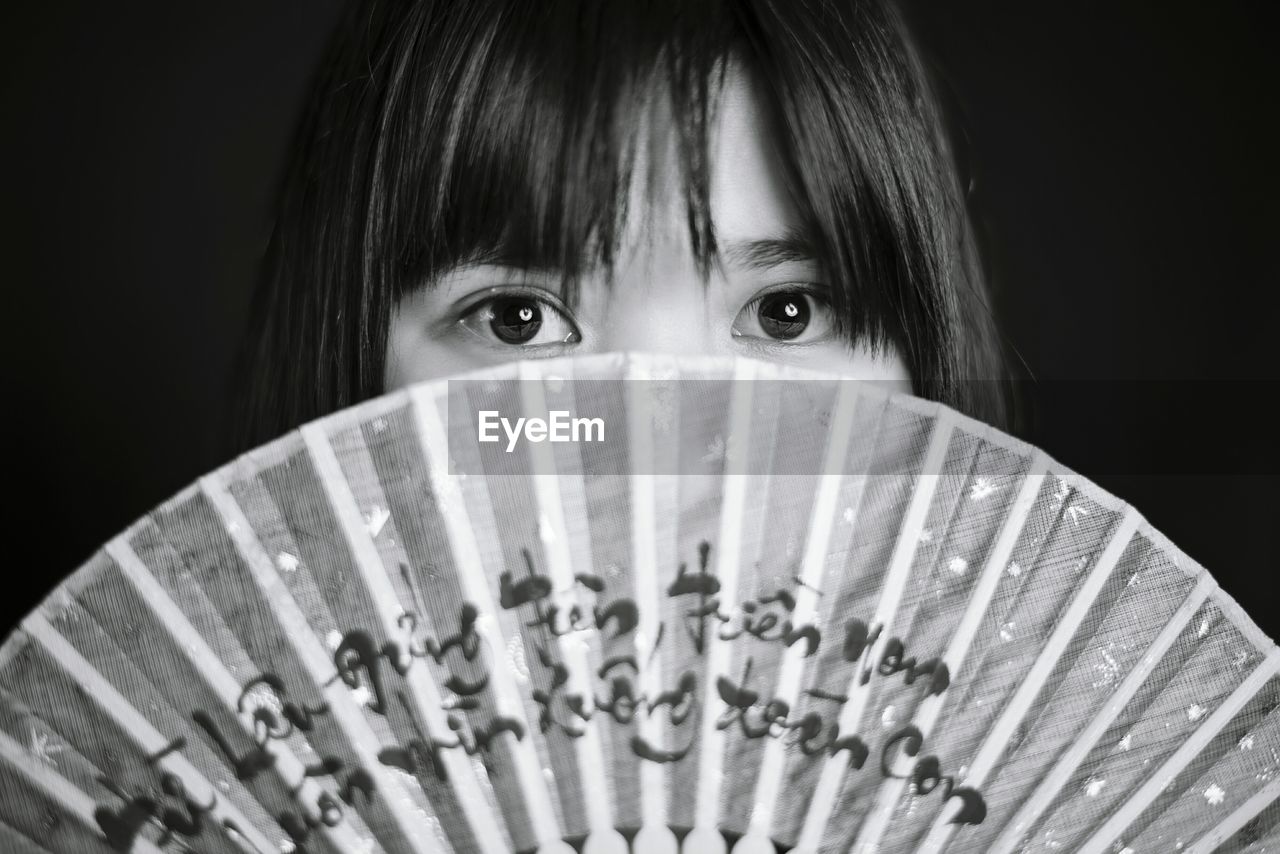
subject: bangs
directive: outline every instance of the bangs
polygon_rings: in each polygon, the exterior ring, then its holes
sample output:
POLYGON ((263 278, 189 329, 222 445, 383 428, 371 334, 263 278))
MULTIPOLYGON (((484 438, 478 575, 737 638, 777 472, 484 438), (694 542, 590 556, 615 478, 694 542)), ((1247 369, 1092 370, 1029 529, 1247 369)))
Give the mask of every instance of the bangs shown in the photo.
POLYGON ((413 72, 397 78, 388 99, 396 114, 387 117, 400 131, 384 138, 375 183, 385 184, 387 203, 381 211, 385 244, 374 251, 402 260, 397 296, 458 264, 493 263, 562 273, 570 300, 579 275, 586 269, 611 270, 627 220, 629 195, 646 121, 655 109, 670 110, 678 173, 694 256, 704 270, 710 266, 715 246, 709 207, 708 140, 713 101, 722 84, 726 62, 741 38, 723 15, 708 14, 712 5, 686 4, 689 8, 623 3, 509 4, 478 2, 440 14, 438 7, 420 6, 421 18, 407 26, 403 38, 451 48, 410 63, 413 72))

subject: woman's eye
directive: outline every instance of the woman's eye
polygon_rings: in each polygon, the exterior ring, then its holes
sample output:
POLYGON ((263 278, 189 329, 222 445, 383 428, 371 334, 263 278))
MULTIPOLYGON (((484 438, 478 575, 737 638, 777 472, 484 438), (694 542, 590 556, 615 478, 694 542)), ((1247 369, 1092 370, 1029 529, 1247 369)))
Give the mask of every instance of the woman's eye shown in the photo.
POLYGON ((515 346, 533 346, 577 343, 580 339, 580 333, 560 310, 545 300, 525 295, 491 297, 479 303, 460 319, 460 324, 472 333, 504 345, 515 346))
POLYGON ((825 337, 833 329, 829 305, 817 295, 801 290, 783 290, 759 296, 742 308, 734 322, 732 332, 734 336, 779 341, 803 343, 825 337))

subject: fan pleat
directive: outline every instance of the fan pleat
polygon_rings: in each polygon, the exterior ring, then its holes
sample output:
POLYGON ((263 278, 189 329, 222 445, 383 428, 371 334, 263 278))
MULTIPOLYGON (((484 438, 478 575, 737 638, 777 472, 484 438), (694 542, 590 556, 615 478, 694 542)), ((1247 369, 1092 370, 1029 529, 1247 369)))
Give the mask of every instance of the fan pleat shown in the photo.
MULTIPOLYGON (((858 399, 855 386, 843 384, 836 390, 837 398, 831 418, 831 436, 827 445, 818 492, 813 505, 811 527, 804 546, 801 592, 805 597, 806 611, 795 615, 795 622, 802 625, 811 620, 818 626, 825 626, 829 636, 838 626, 838 618, 817 597, 825 597, 827 566, 835 534, 841 525, 848 526, 857 515, 864 491, 865 477, 846 478, 843 471, 855 429, 869 423, 864 411, 878 409, 876 400, 858 399)), ((786 844, 794 843, 805 815, 799 790, 812 790, 807 784, 816 781, 807 771, 811 763, 804 761, 804 750, 782 750, 772 741, 769 748, 785 762, 770 806, 768 818, 772 837, 786 844)), ((812 692, 822 659, 814 657, 816 650, 805 650, 803 659, 795 652, 789 652, 788 699, 801 720, 807 719, 817 701, 812 692)))
MULTIPOLYGON (((221 798, 212 784, 179 749, 186 745, 164 737, 118 688, 130 689, 135 698, 148 697, 139 704, 158 720, 171 720, 175 715, 161 695, 148 687, 145 677, 129 665, 127 657, 117 654, 104 657, 118 668, 111 678, 103 675, 41 614, 30 615, 22 623, 33 644, 22 675, 11 683, 14 689, 32 697, 31 687, 39 685, 44 703, 32 709, 103 772, 93 792, 116 786, 122 792, 147 791, 153 770, 161 772, 172 795, 188 805, 200 805, 201 819, 233 831, 210 839, 211 850, 229 852, 241 851, 246 840, 255 851, 268 852, 274 847, 229 798, 221 798)), ((110 650, 110 640, 86 618, 80 618, 72 604, 66 614, 63 629, 82 629, 91 635, 89 647, 110 650)), ((116 827, 127 809, 113 816, 94 815, 100 823, 116 827)), ((192 747, 197 761, 204 767, 215 767, 196 745, 192 747)))
POLYGON ((1280 845, 1280 653, 1211 579, 1126 506, 1033 449, 942 407, 827 375, 744 360, 609 355, 511 365, 390 395, 312 424, 201 479, 110 543, 31 614, 0 650, 0 850, 27 851, 579 854, 962 852, 1258 853, 1280 845), (474 441, 478 409, 546 418, 555 411, 607 416, 608 442, 485 444, 474 441))
MULTIPOLYGON (((47 763, 32 760, 27 748, 15 741, 6 733, 0 733, 0 802, 5 808, 5 822, 1 825, 0 840, 6 844, 5 851, 23 852, 70 851, 110 851, 96 815, 101 808, 98 801, 83 788, 67 780, 47 763)), ((138 854, 160 854, 161 850, 149 838, 134 839, 132 850, 138 854)))
MULTIPOLYGON (((6 823, 0 822, 0 850, 17 854, 47 854, 48 849, 39 846, 26 836, 6 823)), ((84 839, 80 846, 85 850, 92 850, 95 843, 84 839)))
MULTIPOLYGON (((911 594, 894 633, 911 640, 910 652, 914 658, 945 662, 949 673, 963 672, 964 657, 981 620, 983 608, 1003 572, 1020 527, 1042 480, 1028 471, 1034 459, 971 439, 957 443, 942 479, 944 487, 925 527, 931 533, 912 570, 911 594)), ((882 682, 872 708, 880 711, 880 718, 864 726, 873 755, 880 755, 905 723, 914 726, 924 740, 932 739, 940 708, 940 694, 922 694, 919 686, 900 680, 882 682)), ((904 778, 881 779, 864 773, 857 778, 857 788, 846 788, 845 803, 863 803, 864 823, 856 829, 859 843, 878 844, 909 782, 904 778)))
MULTIPOLYGON (((606 612, 611 608, 625 606, 627 599, 640 603, 638 557, 635 553, 640 535, 633 522, 633 492, 628 471, 650 471, 632 464, 627 419, 620 419, 611 426, 624 441, 605 447, 595 443, 556 446, 556 465, 564 480, 562 491, 575 563, 609 583, 606 591, 596 594, 595 606, 606 612)), ((639 734, 639 725, 629 699, 622 697, 608 714, 609 725, 598 727, 607 765, 605 772, 616 827, 636 832, 645 822, 645 801, 652 801, 655 809, 661 804, 661 789, 645 794, 641 779, 644 765, 631 748, 632 738, 639 734)), ((619 383, 577 379, 563 383, 559 391, 548 380, 548 404, 560 410, 587 412, 626 412, 627 400, 619 383)), ((635 671, 627 661, 637 655, 637 638, 616 632, 603 632, 591 637, 591 673, 606 674, 601 680, 624 679, 633 692, 635 671)), ((656 622, 649 626, 642 616, 638 631, 656 634, 656 622)), ((650 579, 654 578, 654 565, 649 563, 650 579)), ((656 587, 652 606, 657 613, 656 587)), ((655 826, 666 826, 657 815, 655 826)))
MULTIPOLYGON (((563 493, 570 490, 577 480, 568 473, 558 472, 552 444, 529 445, 531 477, 518 479, 532 484, 540 537, 546 557, 547 573, 555 590, 554 599, 563 614, 572 614, 575 610, 590 611, 578 597, 580 576, 575 576, 574 566, 584 569, 593 566, 581 528, 572 537, 566 518, 563 493), (572 546, 579 543, 577 562, 572 546), (566 488, 561 488, 562 477, 566 488)), ((627 851, 626 842, 616 830, 611 808, 612 788, 605 773, 605 764, 598 727, 584 726, 572 743, 576 753, 579 788, 561 795, 565 801, 582 803, 587 827, 586 840, 593 852, 627 851)), ((600 664, 599 644, 574 632, 560 636, 557 643, 560 661, 568 668, 567 679, 561 689, 574 696, 589 698, 592 692, 587 675, 600 664)), ((544 394, 542 378, 535 363, 522 363, 520 377, 521 411, 546 419, 551 411, 544 394)), ((575 513, 579 522, 584 515, 575 513)))
POLYGON ((1085 835, 1080 828, 1099 827, 1107 817, 1117 837, 1187 762, 1218 732, 1235 705, 1244 704, 1265 681, 1266 665, 1255 658, 1238 672, 1229 663, 1240 639, 1227 621, 1218 616, 1217 626, 1212 626, 1214 607, 1182 642, 1193 650, 1179 666, 1174 658, 1175 672, 1170 679, 1158 670, 1153 674, 1159 693, 1124 718, 1128 728, 1107 740, 1059 793, 1054 805, 1029 836, 1030 850, 1056 850, 1059 845, 1081 845, 1085 835), (1197 637, 1209 621, 1203 642, 1197 637), (1074 824, 1082 817, 1089 819, 1085 825, 1074 824), (1241 676, 1252 673, 1242 684, 1241 676))
MULTIPOLYGON (((1186 848, 1188 854, 1208 854, 1215 851, 1228 851, 1235 850, 1230 843, 1236 837, 1264 816, 1269 804, 1274 808, 1280 808, 1280 776, 1271 774, 1268 783, 1248 797, 1192 845, 1186 848)), ((1272 841, 1280 843, 1280 835, 1272 841)))
MULTIPOLYGON (((898 533, 912 500, 914 484, 923 467, 932 434, 932 422, 916 411, 892 409, 885 400, 872 397, 859 401, 863 434, 874 437, 866 448, 850 449, 843 471, 846 486, 837 537, 824 567, 824 623, 836 638, 849 634, 850 620, 858 620, 866 632, 874 631, 874 616, 884 578, 899 542, 898 533)), ((859 773, 859 768, 851 768, 852 750, 839 750, 819 764, 794 755, 788 785, 791 822, 779 833, 799 835, 802 847, 816 847, 825 833, 846 773, 859 773)), ((856 685, 870 656, 858 655, 854 661, 838 643, 825 643, 819 650, 806 689, 808 697, 800 712, 836 719, 836 730, 828 732, 828 753, 841 738, 859 734, 851 715, 844 715, 839 697, 846 697, 849 684, 856 685)))
MULTIPOLYGON (((851 432, 862 440, 851 444, 824 472, 824 479, 836 479, 834 515, 825 531, 827 551, 817 559, 818 588, 822 591, 821 609, 817 622, 827 637, 837 637, 852 614, 870 614, 875 588, 869 585, 850 586, 849 580, 861 577, 860 567, 884 567, 894 543, 887 537, 854 537, 855 527, 865 518, 893 520, 892 529, 905 510, 907 495, 902 482, 892 475, 880 478, 873 477, 868 449, 888 445, 884 400, 858 395, 854 405, 851 432)), ((795 838, 803 827, 820 829, 826 824, 844 768, 842 761, 811 762, 791 751, 780 802, 775 809, 773 834, 783 839, 795 838)), ((800 721, 838 716, 839 705, 833 698, 848 683, 855 663, 848 661, 836 643, 821 644, 806 668, 804 688, 795 710, 800 721)), ((915 452, 923 447, 920 429, 907 444, 910 450, 898 460, 909 468, 919 463, 915 452)), ((842 397, 854 394, 852 389, 841 389, 842 397)), ((883 449, 888 454, 900 449, 891 446, 883 449)), ((828 738, 833 741, 837 733, 828 732, 828 738)))
MULTIPOLYGON (((1276 845, 1280 843, 1280 796, 1273 796, 1272 800, 1263 806, 1259 812, 1251 818, 1246 819, 1243 824, 1212 850, 1217 854, 1239 854, 1244 851, 1259 854, 1268 850, 1274 851, 1276 845)), ((1268 788, 1276 781, 1274 776, 1268 788)), ((1213 844, 1212 840, 1207 840, 1209 845, 1213 844)))
MULTIPOLYGON (((1061 648, 1045 649, 1073 597, 1090 576, 1088 571, 1115 523, 1111 516, 1096 512, 1086 517, 1081 532, 1068 522, 1071 534, 1063 533, 1070 489, 1062 480, 1045 481, 1014 550, 1010 566, 1023 568, 1016 572, 1006 571, 1000 578, 964 663, 952 676, 938 717, 943 723, 932 732, 928 749, 937 759, 939 771, 973 789, 970 768, 983 744, 991 744, 993 735, 1021 686, 1023 677, 1038 664, 1039 682, 1046 678, 1061 648)), ((878 823, 885 828, 881 843, 887 850, 911 850, 938 821, 944 801, 943 797, 918 797, 908 787, 894 806, 891 818, 878 823)), ((1003 719, 1005 727, 1017 725, 1018 714, 1010 711, 1003 719)), ((1017 701, 1023 708, 1036 693, 1030 690, 1017 701)), ((959 799, 949 799, 952 807, 960 803, 959 799)))
MULTIPOLYGON (((822 622, 821 601, 824 569, 841 494, 840 467, 848 453, 857 402, 854 386, 823 387, 820 398, 807 400, 805 406, 783 404, 778 408, 784 419, 778 431, 785 436, 802 435, 805 423, 828 423, 828 437, 818 442, 800 442, 800 448, 813 448, 822 458, 797 461, 794 457, 781 462, 783 471, 821 471, 816 487, 798 483, 805 475, 783 474, 776 476, 784 481, 784 495, 813 496, 811 508, 805 500, 775 508, 772 496, 768 519, 775 520, 782 513, 781 530, 808 530, 803 544, 787 536, 774 536, 770 524, 759 527, 769 548, 759 562, 775 572, 768 580, 773 590, 761 584, 766 579, 757 578, 758 598, 788 587, 793 579, 785 577, 793 567, 797 568, 795 604, 788 617, 796 626, 822 622)), ((738 805, 755 804, 754 809, 741 810, 736 820, 739 827, 746 827, 757 847, 765 848, 776 834, 775 818, 789 760, 782 740, 766 740, 753 799, 738 805)), ((790 708, 799 706, 807 659, 815 652, 805 640, 805 646, 789 645, 783 654, 774 696, 790 708)), ((795 386, 780 386, 784 393, 795 386)))
POLYGON ((725 477, 730 464, 745 472, 746 459, 727 443, 745 441, 750 420, 751 383, 733 381, 734 372, 685 375, 672 360, 655 359, 648 367, 646 395, 648 423, 636 425, 641 433, 649 432, 655 477, 655 544, 661 637, 648 635, 650 649, 660 651, 660 672, 654 675, 650 717, 659 718, 662 740, 655 744, 663 757, 681 757, 676 761, 662 763, 664 783, 661 791, 668 825, 682 832, 698 829, 684 840, 685 850, 701 843, 712 854, 725 845, 714 831, 722 781, 720 735, 703 710, 713 674, 726 670, 729 650, 719 644, 711 621, 693 614, 703 606, 730 597, 737 584, 737 548, 747 494, 742 476, 725 477), (685 575, 695 587, 699 576, 718 578, 719 594, 672 595, 675 578, 685 575))
MULTIPOLYGON (((1084 684, 1070 684, 1062 689, 1063 711, 1037 723, 1037 728, 1011 757, 1014 764, 1001 774, 1009 793, 1003 813, 1018 809, 1006 822, 999 821, 997 812, 989 830, 976 837, 975 844, 984 844, 997 830, 1002 832, 989 846, 991 854, 1010 854, 1030 826, 1036 822, 1120 714, 1201 608, 1212 589, 1211 579, 1204 574, 1163 624, 1149 646, 1143 647, 1139 643, 1117 650, 1114 642, 1104 642, 1097 653, 1077 666, 1077 682, 1104 689, 1114 685, 1114 691, 1103 697, 1091 719, 1088 712, 1095 707, 1072 699, 1088 694, 1084 684), (1029 796, 1020 798, 1030 784, 1036 785, 1029 796)), ((1134 611, 1159 614, 1160 610, 1149 605, 1134 611)), ((1177 602, 1172 595, 1164 602, 1177 602)), ((1124 633, 1123 622, 1116 629, 1124 633)))
MULTIPOLYGON (((530 739, 537 752, 538 773, 550 782, 551 822, 548 837, 584 838, 590 830, 577 754, 576 739, 557 723, 568 720, 562 698, 568 686, 553 684, 570 670, 563 662, 563 648, 548 626, 532 623, 524 609, 495 608, 502 636, 517 643, 528 663, 528 689, 516 695, 523 699, 524 717, 530 725, 529 732, 542 735, 530 739), (535 701, 538 694, 549 698, 545 706, 535 701)), ((488 581, 490 589, 499 588, 502 573, 510 573, 513 585, 535 577, 547 578, 553 590, 547 600, 556 602, 567 588, 562 579, 555 577, 546 546, 547 540, 558 537, 547 517, 540 512, 534 483, 537 474, 520 477, 486 469, 484 479, 469 477, 463 484, 464 501, 482 553, 481 579, 488 581)), ((474 402, 477 408, 490 408, 505 412, 522 411, 518 383, 500 387, 497 399, 474 402)), ((517 449, 510 463, 518 471, 533 472, 525 446, 517 449)))
POLYGON ((1274 831, 1264 839, 1253 843, 1245 850, 1246 854, 1267 854, 1267 852, 1274 851, 1280 843, 1280 831, 1274 831))
MULTIPOLYGON (((345 513, 327 492, 315 459, 317 449, 311 442, 280 460, 262 460, 235 485, 228 488, 246 517, 255 519, 257 539, 266 555, 271 555, 283 585, 308 624, 312 637, 333 661, 340 662, 339 675, 327 677, 340 691, 345 680, 350 688, 363 678, 373 695, 368 705, 381 713, 368 718, 370 737, 349 728, 342 735, 361 738, 360 751, 373 750, 383 765, 408 774, 414 781, 404 781, 405 795, 413 799, 412 813, 424 813, 436 836, 446 832, 455 846, 474 847, 472 826, 462 815, 457 800, 468 789, 446 781, 453 762, 442 756, 440 774, 425 763, 403 762, 397 766, 380 746, 391 743, 408 746, 412 754, 418 742, 429 745, 444 734, 423 712, 422 694, 426 689, 419 673, 406 671, 403 690, 389 691, 391 669, 402 664, 398 655, 388 654, 385 662, 377 656, 394 637, 394 620, 377 606, 377 579, 361 560, 357 544, 347 532, 345 513), (349 626, 361 627, 358 631, 346 632, 349 626)), ((349 772, 340 772, 333 778, 340 783, 349 772)))
MULTIPOLYGON (((1128 510, 1099 558, 1075 590, 1070 605, 1054 625, 1046 643, 1030 668, 1022 678, 1011 698, 1004 704, 998 717, 968 765, 965 777, 966 783, 978 787, 983 786, 1003 751, 1022 726, 1033 704, 1070 641, 1082 624, 1096 597, 1106 583, 1141 520, 1135 511, 1128 510)), ((950 821, 954 814, 944 810, 938 816, 921 844, 925 850, 942 850, 959 827, 950 821)), ((952 802, 952 810, 960 805, 952 802)))
MULTIPOLYGON (((817 480, 812 476, 782 474, 786 466, 798 464, 799 471, 818 471, 824 449, 822 443, 791 454, 778 437, 791 429, 784 387, 771 383, 753 383, 751 433, 734 446, 745 462, 743 474, 730 473, 726 491, 739 486, 746 498, 737 532, 736 601, 767 602, 780 591, 794 591, 787 618, 801 623, 797 609, 811 610, 815 591, 797 584, 802 543, 798 533, 808 529, 817 480), (807 460, 796 460, 797 453, 811 457, 807 460)), ((743 727, 727 720, 708 704, 703 715, 713 719, 722 739, 722 771, 726 785, 721 786, 715 824, 739 836, 751 832, 752 841, 742 840, 740 847, 766 841, 782 756, 769 748, 772 740, 747 738, 743 727)), ((784 685, 784 653, 806 648, 794 645, 786 648, 781 642, 748 644, 727 637, 735 632, 745 639, 741 628, 729 624, 716 628, 717 644, 729 652, 724 671, 707 674, 707 691, 722 678, 761 690, 776 703, 794 704, 794 689, 784 685)), ((771 604, 756 612, 757 619, 779 607, 771 604)), ((817 405, 817 412, 830 412, 830 400, 817 405)))
POLYGON ((1159 797, 1164 789, 1175 781, 1176 776, 1217 736, 1230 721, 1280 669, 1280 651, 1273 651, 1271 655, 1250 672, 1249 676, 1225 697, 1213 712, 1196 729, 1180 742, 1176 750, 1129 796, 1115 813, 1082 844, 1081 851, 1090 853, 1103 851, 1129 827, 1159 797))
MULTIPOLYGON (((412 395, 417 430, 431 487, 445 524, 465 601, 474 604, 481 615, 496 615, 498 626, 476 624, 476 630, 492 649, 510 649, 505 639, 521 638, 522 650, 528 626, 495 608, 490 591, 494 570, 519 567, 518 558, 508 563, 501 551, 500 529, 492 517, 478 519, 471 510, 492 508, 498 499, 486 494, 485 484, 473 476, 460 483, 447 477, 449 461, 447 434, 429 390, 420 386, 412 395)), ((536 752, 543 741, 532 737, 513 740, 513 734, 504 731, 496 736, 512 746, 515 762, 515 773, 533 837, 540 852, 570 849, 563 845, 557 817, 558 813, 542 769, 552 767, 536 752)), ((530 713, 533 704, 523 699, 514 679, 515 670, 496 661, 486 674, 502 719, 515 721, 522 732, 532 734, 538 716, 530 713)), ((519 851, 528 844, 517 835, 526 828, 514 828, 507 824, 519 851)), ((529 669, 529 679, 535 674, 546 681, 545 669, 529 669)), ((564 768, 565 763, 558 757, 557 764, 564 768)))
MULTIPOLYGON (((1166 787, 1140 817, 1125 830, 1125 840, 1138 850, 1171 846, 1180 850, 1189 842, 1211 832, 1221 815, 1228 814, 1247 803, 1252 793, 1250 783, 1269 779, 1273 775, 1268 766, 1280 752, 1280 707, 1276 704, 1280 691, 1280 680, 1273 677, 1200 753, 1179 774, 1173 784, 1166 787)), ((1242 823, 1254 813, 1247 813, 1242 823)))
MULTIPOLYGON (((666 662, 658 641, 664 629, 660 616, 658 517, 660 507, 671 508, 675 474, 658 474, 658 455, 652 428, 654 415, 653 380, 648 365, 632 359, 628 364, 626 438, 631 470, 628 497, 631 514, 631 538, 630 573, 625 553, 617 567, 619 577, 630 577, 639 620, 633 650, 637 663, 634 686, 625 674, 612 682, 614 703, 632 686, 641 698, 659 696, 665 683, 666 662), (659 505, 658 494, 665 496, 659 505)), ((639 767, 641 825, 635 840, 635 850, 652 850, 657 854, 674 854, 678 844, 667 823, 667 766, 654 762, 642 762, 639 767)), ((625 724, 635 742, 659 746, 668 742, 663 714, 643 714, 625 724)), ((628 778, 637 753, 625 748, 619 751, 628 778)))
MULTIPOLYGON (((398 568, 390 578, 405 613, 398 620, 407 630, 403 645, 420 649, 411 668, 428 667, 432 680, 445 687, 456 677, 459 686, 484 684, 489 678, 485 660, 457 645, 432 656, 426 641, 462 636, 465 629, 464 602, 476 600, 460 584, 466 577, 461 568, 467 552, 455 552, 444 517, 440 514, 428 471, 415 435, 413 413, 402 409, 389 412, 364 431, 351 437, 340 458, 348 483, 361 492, 360 507, 373 508, 368 519, 362 516, 367 531, 377 529, 384 567, 398 568)), ((471 739, 471 766, 483 761, 484 775, 467 769, 480 782, 494 781, 484 796, 498 814, 488 823, 517 850, 530 850, 538 845, 528 814, 529 797, 520 786, 519 755, 508 738, 498 735, 488 751, 475 752, 475 734, 488 730, 501 718, 516 719, 523 730, 527 728, 516 693, 503 682, 488 682, 488 689, 474 695, 476 709, 457 709, 458 695, 450 691, 450 711, 461 725, 459 734, 471 739)), ((443 744, 453 743, 458 736, 452 735, 443 744)), ((477 632, 487 631, 484 626, 475 626, 477 632)))
POLYGON ((348 851, 360 844, 349 823, 332 827, 319 821, 322 810, 320 787, 306 776, 304 765, 285 741, 273 739, 260 746, 255 729, 266 724, 255 720, 252 710, 240 708, 243 689, 218 655, 206 643, 126 541, 122 537, 107 544, 106 551, 128 584, 116 587, 118 597, 127 590, 136 593, 136 598, 97 609, 98 619, 105 627, 125 616, 134 622, 150 615, 157 627, 146 633, 146 653, 135 657, 149 671, 152 685, 171 684, 186 686, 185 700, 191 707, 203 710, 205 736, 215 733, 223 755, 208 757, 215 762, 237 760, 239 777, 256 800, 268 815, 305 824, 304 813, 318 824, 319 835, 310 844, 318 851, 348 851))
MULTIPOLYGON (((430 852, 442 849, 441 830, 410 796, 408 791, 379 758, 380 743, 357 704, 342 682, 330 677, 334 661, 312 629, 303 610, 277 572, 271 558, 254 533, 251 523, 219 478, 209 476, 201 481, 201 495, 222 520, 221 527, 233 542, 241 563, 241 574, 256 584, 266 618, 242 623, 243 636, 255 640, 255 664, 282 677, 285 685, 314 686, 299 697, 300 704, 310 709, 324 709, 309 737, 319 750, 321 760, 336 758, 346 770, 343 784, 353 805, 362 812, 371 831, 387 851, 430 852), (274 635, 271 639, 254 637, 265 627, 274 635)), ((220 601, 235 602, 229 597, 220 601)))
MULTIPOLYGON (((964 502, 964 490, 980 457, 980 439, 953 432, 948 437, 946 457, 935 480, 937 485, 919 534, 910 538, 918 542, 897 613, 884 632, 895 637, 912 639, 910 654, 924 661, 942 652, 941 643, 926 630, 933 627, 949 635, 949 627, 934 626, 917 611, 922 606, 926 609, 948 597, 963 604, 971 574, 967 570, 972 551, 964 542, 953 542, 953 528, 958 527, 970 502, 964 502), (941 559, 941 570, 950 574, 951 578, 938 577, 941 559), (925 591, 932 591, 936 596, 925 598, 925 591)), ((844 831, 868 846, 877 845, 896 798, 892 791, 901 789, 894 780, 879 780, 868 774, 850 775, 841 794, 841 811, 852 816, 844 831)), ((914 718, 915 707, 921 693, 919 686, 885 680, 868 681, 868 709, 881 711, 878 719, 860 721, 856 731, 863 734, 872 755, 881 755, 896 729, 914 718)), ((982 540, 984 532, 980 528, 970 531, 973 539, 982 540)))
MULTIPOLYGON (((363 589, 343 597, 348 606, 359 604, 365 607, 353 609, 357 624, 379 627, 379 636, 373 639, 376 648, 401 640, 404 611, 374 545, 335 454, 321 429, 313 425, 301 431, 319 484, 323 487, 336 524, 329 529, 341 531, 358 569, 351 575, 363 582, 363 589)), ((442 821, 455 850, 499 853, 510 844, 501 838, 488 816, 489 808, 465 757, 453 751, 445 751, 440 757, 440 770, 414 767, 414 775, 442 821)), ((435 680, 421 667, 414 667, 412 657, 406 645, 397 645, 399 660, 390 664, 405 667, 409 705, 392 704, 386 715, 393 725, 403 719, 405 727, 396 732, 401 743, 413 743, 416 738, 429 744, 450 742, 451 734, 435 680)), ((279 504, 284 494, 296 494, 297 490, 285 490, 277 500, 279 504)))
MULTIPOLYGON (((928 546, 928 537, 923 536, 932 503, 942 489, 945 504, 949 478, 945 473, 955 426, 951 418, 945 416, 935 419, 928 447, 894 546, 877 601, 867 623, 879 629, 879 634, 866 647, 856 663, 856 670, 842 694, 847 698, 840 713, 839 726, 841 732, 863 734, 876 725, 867 720, 867 713, 881 687, 880 681, 864 678, 863 674, 884 659, 887 644, 900 631, 897 622, 918 547, 928 546)), ((862 803, 862 773, 846 775, 825 834, 851 839, 866 812, 866 805, 862 803)), ((832 757, 827 763, 838 761, 840 757, 832 757)))
MULTIPOLYGON (((678 547, 681 574, 707 571, 705 562, 709 554, 719 584, 714 603, 739 600, 744 520, 751 483, 749 449, 754 425, 755 386, 751 381, 755 367, 742 363, 735 365, 728 406, 718 418, 705 411, 696 418, 679 420, 681 450, 710 448, 718 436, 726 443, 722 457, 713 464, 724 472, 721 476, 682 475, 680 481, 678 547), (696 510, 690 505, 690 496, 703 505, 696 510), (712 542, 718 546, 718 555, 710 555, 712 542), (728 424, 720 419, 727 410, 728 424), (724 512, 714 512, 717 504, 724 512)), ((681 849, 717 851, 726 847, 719 828, 719 814, 724 783, 741 785, 743 781, 725 777, 725 732, 718 725, 715 706, 709 700, 712 685, 731 671, 733 651, 709 616, 701 613, 706 597, 694 605, 670 594, 674 588, 669 587, 664 617, 675 630, 671 638, 676 649, 674 672, 694 674, 701 691, 688 755, 696 757, 696 778, 687 789, 678 774, 669 809, 669 818, 676 826, 692 828, 681 849), (691 815, 679 792, 696 791, 691 815)), ((680 411, 671 415, 678 420, 682 412, 698 413, 698 408, 682 402, 680 411)), ((689 395, 687 386, 678 387, 678 395, 689 395)), ((655 423, 655 431, 661 436, 663 427, 655 423)))

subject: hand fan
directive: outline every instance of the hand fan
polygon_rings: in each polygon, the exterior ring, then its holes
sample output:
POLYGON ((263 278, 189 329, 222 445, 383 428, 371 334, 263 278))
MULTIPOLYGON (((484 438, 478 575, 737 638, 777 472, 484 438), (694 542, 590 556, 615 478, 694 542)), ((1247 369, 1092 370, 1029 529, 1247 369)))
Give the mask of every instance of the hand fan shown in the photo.
POLYGON ((1033 449, 941 406, 833 376, 739 360, 609 356, 525 363, 394 393, 313 423, 206 476, 111 541, 28 616, 0 648, 0 848, 6 851, 403 852, 1045 852, 1280 851, 1280 651, 1214 582, 1128 507, 1033 449))

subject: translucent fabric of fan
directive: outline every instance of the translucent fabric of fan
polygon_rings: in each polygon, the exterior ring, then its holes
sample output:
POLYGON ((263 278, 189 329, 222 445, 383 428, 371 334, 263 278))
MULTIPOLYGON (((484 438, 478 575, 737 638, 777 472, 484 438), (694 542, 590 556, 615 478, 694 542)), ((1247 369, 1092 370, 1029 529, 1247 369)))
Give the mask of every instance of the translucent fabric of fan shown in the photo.
POLYGON ((313 423, 202 478, 113 540, 41 603, 0 648, 0 849, 5 851, 414 852, 651 851, 1064 852, 1280 851, 1280 651, 1206 573, 1124 504, 1030 447, 941 406, 850 380, 743 360, 617 355, 525 363, 401 391, 313 423), (542 418, 554 434, 557 412, 573 419, 566 442, 495 426, 493 418, 542 418), (498 440, 481 441, 483 417, 498 440))

